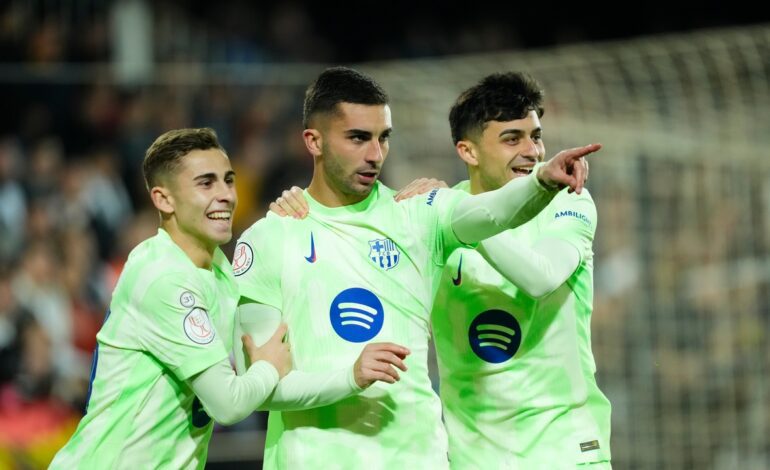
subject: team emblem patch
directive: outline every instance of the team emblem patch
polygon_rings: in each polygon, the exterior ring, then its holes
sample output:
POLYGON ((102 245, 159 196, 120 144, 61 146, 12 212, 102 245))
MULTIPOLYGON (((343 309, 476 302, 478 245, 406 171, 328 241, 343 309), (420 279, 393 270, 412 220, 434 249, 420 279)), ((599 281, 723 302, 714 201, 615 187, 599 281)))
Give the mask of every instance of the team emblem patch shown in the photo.
POLYGON ((382 303, 374 293, 362 288, 351 288, 343 291, 335 297, 330 306, 330 320, 333 328, 340 337, 350 342, 358 343, 367 341, 375 337, 380 331, 384 322, 384 311, 382 303))
POLYGON ((240 276, 249 270, 253 263, 253 251, 249 244, 244 242, 239 242, 235 248, 233 256, 233 271, 235 276, 240 276))
POLYGON ((198 344, 208 344, 212 342, 215 336, 215 332, 205 309, 198 307, 193 309, 185 316, 183 324, 185 333, 189 339, 198 344))
POLYGON ((504 362, 513 357, 521 345, 521 328, 515 317, 507 312, 500 310, 488 310, 478 315, 471 324, 468 332, 471 349, 481 359, 490 363, 499 363, 504 362))
POLYGON ((369 257, 376 265, 385 270, 389 270, 395 267, 398 263, 400 259, 400 252, 396 244, 390 239, 377 239, 368 241, 370 248, 369 257))

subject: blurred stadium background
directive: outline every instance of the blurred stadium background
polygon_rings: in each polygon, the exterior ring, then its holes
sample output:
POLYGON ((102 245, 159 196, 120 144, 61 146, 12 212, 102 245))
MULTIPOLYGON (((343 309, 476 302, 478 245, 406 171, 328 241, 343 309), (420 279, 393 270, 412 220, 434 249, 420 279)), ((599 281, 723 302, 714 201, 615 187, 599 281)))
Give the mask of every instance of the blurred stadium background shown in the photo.
MULTIPOLYGON (((217 130, 236 167, 240 199, 237 234, 264 213, 268 202, 291 184, 306 185, 313 167, 299 139, 303 88, 328 64, 349 63, 377 78, 391 94, 395 132, 384 180, 395 188, 418 176, 436 176, 453 183, 466 175, 451 145, 446 113, 457 94, 489 72, 524 69, 540 80, 546 90, 545 139, 549 152, 599 140, 606 147, 592 162, 589 186, 598 206, 593 342, 599 384, 613 403, 613 462, 616 469, 770 469, 770 129, 770 18, 734 3, 706 2, 697 11, 660 4, 630 6, 626 17, 607 21, 591 10, 542 2, 538 12, 471 11, 398 3, 377 7, 282 3, 149 1, 41 0, 0 2, 0 284, 0 468, 43 469, 74 428, 82 409, 94 340, 126 254, 136 243, 156 232, 156 217, 147 202, 139 170, 144 151, 158 134, 173 127, 210 126, 217 130), (566 17, 539 22, 529 15, 566 17)), ((208 468, 218 469, 261 460, 265 416, 257 414, 237 426, 215 430, 208 468)))

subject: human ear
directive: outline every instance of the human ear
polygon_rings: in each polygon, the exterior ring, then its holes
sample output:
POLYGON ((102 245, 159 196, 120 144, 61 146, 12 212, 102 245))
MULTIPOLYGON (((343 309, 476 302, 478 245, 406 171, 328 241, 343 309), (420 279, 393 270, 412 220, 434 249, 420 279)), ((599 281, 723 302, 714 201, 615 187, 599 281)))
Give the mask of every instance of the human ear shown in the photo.
POLYGON ((462 140, 457 142, 456 146, 456 150, 460 159, 464 161, 467 165, 472 166, 478 166, 478 159, 476 153, 475 145, 470 141, 462 140))

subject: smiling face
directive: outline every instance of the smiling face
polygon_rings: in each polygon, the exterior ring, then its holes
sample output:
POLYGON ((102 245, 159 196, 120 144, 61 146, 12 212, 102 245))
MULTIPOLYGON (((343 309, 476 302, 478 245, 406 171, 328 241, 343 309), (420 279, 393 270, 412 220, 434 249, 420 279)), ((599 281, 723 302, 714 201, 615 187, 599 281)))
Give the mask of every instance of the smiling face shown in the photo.
POLYGON ((487 121, 481 134, 475 139, 457 142, 460 156, 468 163, 472 187, 476 189, 474 193, 494 190, 500 188, 512 179, 530 174, 534 165, 544 159, 545 150, 542 138, 542 128, 537 112, 533 110, 528 112, 524 118, 510 121, 487 121))
POLYGON ((305 130, 305 140, 309 150, 315 159, 314 175, 309 190, 312 196, 325 205, 332 207, 353 204, 366 198, 374 187, 389 150, 389 139, 392 129, 390 109, 388 105, 366 105, 343 102, 338 104, 335 111, 316 118, 315 128, 305 130))
POLYGON ((161 184, 151 189, 153 200, 161 213, 163 227, 177 244, 199 265, 206 265, 217 246, 229 242, 232 237, 232 217, 237 201, 235 189, 235 176, 228 158, 222 150, 214 148, 206 150, 193 150, 181 158, 180 164, 174 172, 164 177, 161 184))

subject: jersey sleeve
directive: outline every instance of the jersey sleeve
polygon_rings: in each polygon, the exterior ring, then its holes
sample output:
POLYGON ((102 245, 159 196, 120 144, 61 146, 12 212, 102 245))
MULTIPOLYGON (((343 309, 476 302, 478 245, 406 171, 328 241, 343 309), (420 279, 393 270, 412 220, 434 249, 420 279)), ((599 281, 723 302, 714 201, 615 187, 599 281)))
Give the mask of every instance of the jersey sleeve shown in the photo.
POLYGON ((424 228, 426 237, 431 249, 433 262, 439 266, 443 266, 451 253, 456 249, 462 247, 475 247, 461 242, 456 235, 452 227, 452 215, 455 207, 470 194, 458 190, 446 188, 436 188, 426 194, 420 195, 408 200, 412 205, 413 212, 412 216, 417 222, 414 226, 420 226, 424 228))
POLYGON ((166 366, 181 380, 185 380, 230 356, 209 315, 216 298, 206 293, 200 284, 195 282, 189 272, 164 274, 153 282, 144 296, 138 308, 135 327, 142 347, 166 366))
POLYGON ((281 283, 283 243, 281 242, 282 232, 282 225, 278 217, 269 213, 266 218, 261 219, 245 232, 238 241, 235 248, 233 258, 233 268, 241 299, 241 303, 251 301, 282 309, 281 283))
POLYGON ((557 238, 569 242, 579 250, 581 260, 592 252, 592 243, 595 235, 597 220, 597 211, 593 200, 588 190, 583 189, 582 194, 570 193, 565 189, 557 196, 549 207, 548 214, 548 219, 542 231, 542 238, 557 238))

